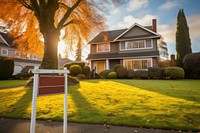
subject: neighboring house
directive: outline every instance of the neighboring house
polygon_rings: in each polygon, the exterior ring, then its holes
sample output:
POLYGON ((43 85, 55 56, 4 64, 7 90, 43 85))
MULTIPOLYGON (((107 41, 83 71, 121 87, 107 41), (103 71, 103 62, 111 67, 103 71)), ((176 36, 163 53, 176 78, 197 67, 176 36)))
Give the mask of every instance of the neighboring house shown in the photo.
POLYGON ((87 44, 90 44, 90 52, 87 59, 91 68, 96 70, 97 74, 98 73, 106 69, 113 69, 116 63, 117 64, 121 64, 128 69, 141 70, 141 69, 146 70, 150 67, 157 66, 158 61, 159 57, 159 52, 157 44, 157 40, 162 36, 157 33, 157 28, 156 19, 152 19, 152 26, 142 26, 136 23, 129 28, 128 29, 124 29, 108 31, 103 31, 100 33, 87 44))
POLYGON ((162 36, 158 44, 158 47, 160 55, 160 59, 161 61, 166 60, 170 59, 169 58, 168 50, 167 45, 167 43, 163 40, 162 36))
POLYGON ((38 55, 34 54, 22 53, 17 50, 17 46, 14 44, 13 43, 13 38, 9 36, 8 35, 8 34, 0 32, 0 58, 5 57, 9 57, 13 58, 14 62, 14 71, 13 75, 15 75, 20 72, 25 68, 33 68, 35 66, 39 66, 41 62, 41 58, 38 55))
POLYGON ((66 63, 69 63, 74 62, 68 58, 62 58, 60 54, 58 60, 58 68, 63 68, 66 63))

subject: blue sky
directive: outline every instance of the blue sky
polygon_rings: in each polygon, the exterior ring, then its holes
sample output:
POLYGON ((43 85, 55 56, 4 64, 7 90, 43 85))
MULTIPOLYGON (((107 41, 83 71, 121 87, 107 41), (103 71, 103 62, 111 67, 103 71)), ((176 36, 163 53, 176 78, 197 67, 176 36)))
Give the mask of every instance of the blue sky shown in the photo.
POLYGON ((193 52, 200 52, 200 0, 125 0, 125 3, 117 7, 111 7, 111 9, 108 15, 107 16, 106 15, 108 28, 109 30, 125 28, 129 27, 135 23, 138 23, 142 25, 151 25, 151 21, 154 17, 155 18, 157 19, 157 23, 158 33, 162 35, 167 43, 168 47, 168 50, 169 54, 176 54, 175 45, 176 22, 176 19, 179 9, 183 8, 187 19, 188 25, 190 29, 190 36, 192 44, 192 48, 193 52))

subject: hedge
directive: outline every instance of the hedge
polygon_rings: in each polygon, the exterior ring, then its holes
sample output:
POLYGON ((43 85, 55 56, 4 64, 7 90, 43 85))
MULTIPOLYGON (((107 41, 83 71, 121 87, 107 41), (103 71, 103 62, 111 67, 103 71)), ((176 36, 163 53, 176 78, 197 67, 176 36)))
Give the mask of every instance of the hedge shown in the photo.
POLYGON ((165 72, 166 78, 171 79, 183 79, 185 74, 183 68, 179 67, 167 67, 166 69, 165 67, 165 72))
POLYGON ((70 66, 70 70, 69 68, 70 71, 70 75, 74 76, 78 76, 77 75, 82 73, 82 68, 78 65, 74 65, 70 66))
POLYGON ((67 67, 68 71, 72 65, 78 65, 83 69, 85 65, 85 62, 70 62, 72 63, 67 63, 63 66, 66 67, 67 67))
POLYGON ((90 67, 88 66, 84 66, 82 70, 82 74, 86 75, 84 76, 89 76, 90 74, 90 67))
POLYGON ((118 67, 116 70, 116 71, 118 78, 122 79, 127 78, 127 74, 128 72, 126 68, 122 67, 118 67))
POLYGON ((105 70, 101 72, 100 71, 99 75, 101 79, 105 79, 108 78, 108 74, 111 72, 114 72, 111 70, 105 70))
POLYGON ((121 67, 124 67, 120 64, 115 64, 114 69, 115 73, 117 69, 121 67))
POLYGON ((117 79, 117 73, 115 72, 110 72, 107 77, 109 78, 107 79, 117 79))
POLYGON ((13 76, 12 75, 14 71, 14 61, 10 58, 4 58, 0 59, 0 80, 4 80, 9 78, 13 76))
POLYGON ((161 68, 153 67, 149 67, 148 70, 148 77, 151 79, 158 79, 162 78, 161 72, 161 68))

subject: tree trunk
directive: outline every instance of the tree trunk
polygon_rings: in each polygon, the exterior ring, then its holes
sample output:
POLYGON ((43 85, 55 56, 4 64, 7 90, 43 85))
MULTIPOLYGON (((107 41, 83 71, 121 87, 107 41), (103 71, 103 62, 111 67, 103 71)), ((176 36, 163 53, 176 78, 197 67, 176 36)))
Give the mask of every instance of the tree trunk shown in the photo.
POLYGON ((41 68, 46 69, 57 69, 58 67, 58 54, 57 50, 59 39, 60 33, 54 26, 52 27, 47 29, 42 32, 44 39, 44 56, 41 64, 41 68))

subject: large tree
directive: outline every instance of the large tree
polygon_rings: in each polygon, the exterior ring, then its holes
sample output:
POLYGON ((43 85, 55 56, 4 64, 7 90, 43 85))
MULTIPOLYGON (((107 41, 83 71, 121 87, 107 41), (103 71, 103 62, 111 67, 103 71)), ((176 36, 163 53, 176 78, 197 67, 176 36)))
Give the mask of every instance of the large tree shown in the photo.
MULTIPOLYGON (((42 53, 44 48, 44 54, 42 62, 41 67, 47 69, 56 69, 58 66, 58 60, 57 47, 60 39, 61 31, 63 29, 64 33, 63 39, 70 40, 69 38, 73 38, 73 40, 76 40, 77 36, 80 36, 86 40, 86 41, 96 32, 103 29, 105 27, 104 23, 104 19, 102 11, 104 11, 106 4, 110 2, 109 0, 47 0, 1 0, 0 5, 1 8, 0 13, 0 18, 3 23, 7 24, 10 28, 10 32, 13 36, 17 37, 15 42, 19 44, 18 47, 25 51, 33 52, 38 51, 42 53)), ((118 3, 121 0, 117 0, 118 3)))
POLYGON ((180 9, 178 13, 177 19, 177 23, 176 40, 176 44, 177 60, 177 66, 182 67, 183 67, 183 60, 184 56, 190 53, 192 53, 191 45, 191 41, 189 33, 189 28, 187 24, 187 22, 183 9, 180 9))

